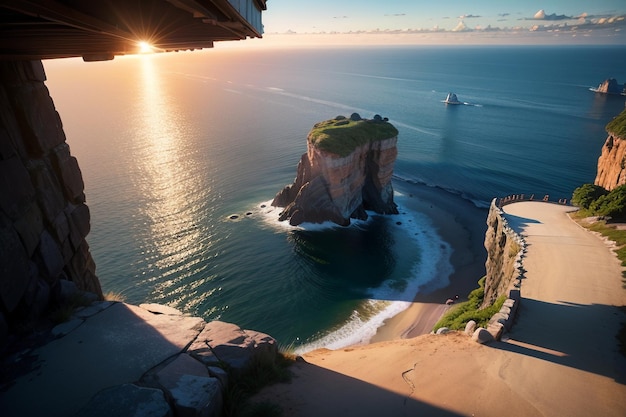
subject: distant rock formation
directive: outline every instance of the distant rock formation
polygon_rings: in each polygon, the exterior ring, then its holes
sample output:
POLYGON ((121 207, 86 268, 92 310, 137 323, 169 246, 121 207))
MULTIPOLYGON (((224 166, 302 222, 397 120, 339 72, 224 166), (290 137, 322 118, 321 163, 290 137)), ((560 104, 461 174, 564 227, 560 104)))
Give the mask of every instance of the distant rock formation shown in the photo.
POLYGON ((296 178, 293 184, 287 186, 277 194, 271 205, 284 208, 278 220, 282 221, 289 220, 290 225, 298 225, 305 222, 316 223, 330 221, 343 226, 350 225, 350 218, 367 219, 366 209, 382 214, 398 214, 397 207, 393 200, 393 190, 391 179, 397 152, 397 129, 377 114, 373 119, 363 119, 355 112, 349 119, 342 116, 316 124, 307 137, 307 152, 303 154, 298 165, 296 178))
POLYGON ((609 191, 621 185, 626 184, 626 135, 623 133, 626 128, 626 110, 625 110, 607 125, 608 136, 602 148, 601 155, 598 160, 597 173, 594 184, 602 187, 609 191))
POLYGON ((619 84, 617 80, 613 78, 609 78, 601 83, 597 88, 592 88, 592 91, 599 93, 609 94, 622 95, 626 94, 626 84, 623 85, 619 84))

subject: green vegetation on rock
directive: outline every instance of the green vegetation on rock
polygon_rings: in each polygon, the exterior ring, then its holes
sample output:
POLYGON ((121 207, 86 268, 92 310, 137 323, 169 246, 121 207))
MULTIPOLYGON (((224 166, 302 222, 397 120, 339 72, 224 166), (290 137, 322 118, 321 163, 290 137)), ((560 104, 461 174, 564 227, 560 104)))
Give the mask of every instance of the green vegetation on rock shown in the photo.
POLYGON ((626 185, 619 186, 610 192, 603 188, 592 184, 585 184, 574 190, 572 197, 572 204, 580 208, 581 214, 585 216, 600 216, 609 217, 615 220, 622 220, 626 219, 626 185))
POLYGON ((612 134, 622 139, 626 139, 626 109, 623 111, 610 122, 606 126, 606 130, 612 134))
POLYGON ((309 133, 308 138, 309 143, 321 150, 335 154, 341 157, 346 157, 358 147, 373 141, 377 141, 389 139, 398 135, 398 130, 390 123, 379 116, 375 116, 374 119, 361 119, 358 114, 354 114, 349 118, 340 115, 333 119, 317 123, 309 133))
POLYGON ((474 320, 478 327, 486 327, 489 321, 494 314, 499 312, 506 298, 504 295, 499 297, 492 305, 482 309, 480 307, 483 301, 486 277, 483 277, 478 281, 479 287, 471 292, 468 297, 468 301, 460 303, 448 310, 435 325, 433 331, 442 327, 446 327, 453 330, 463 330, 469 321, 474 320))

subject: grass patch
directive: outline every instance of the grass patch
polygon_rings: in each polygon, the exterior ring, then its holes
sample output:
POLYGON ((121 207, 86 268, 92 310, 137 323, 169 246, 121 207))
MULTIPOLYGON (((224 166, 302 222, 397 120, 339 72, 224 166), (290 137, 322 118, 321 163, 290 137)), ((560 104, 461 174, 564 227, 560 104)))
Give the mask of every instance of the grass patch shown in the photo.
POLYGON ((267 356, 257 357, 245 371, 236 374, 229 370, 229 385, 224 400, 222 417, 251 417, 255 416, 278 417, 283 415, 283 411, 279 405, 269 402, 252 403, 249 399, 264 387, 278 383, 286 383, 291 381, 292 374, 289 368, 295 361, 295 357, 290 354, 281 352, 274 358, 267 356))
POLYGON ((610 122, 606 126, 606 130, 616 136, 620 138, 626 138, 626 110, 624 110, 610 122))
POLYGON ((499 312, 503 304, 506 299, 505 295, 500 296, 493 305, 482 309, 480 307, 484 298, 484 288, 486 277, 483 277, 478 281, 479 287, 471 292, 468 297, 468 301, 460 303, 448 310, 435 325, 433 331, 442 327, 446 327, 455 330, 463 330, 469 321, 473 320, 477 323, 477 327, 486 327, 488 322, 495 313, 499 312))
MULTIPOLYGON (((580 210, 578 212, 571 214, 572 218, 579 224, 589 230, 599 233, 616 244, 616 248, 614 251, 621 263, 622 267, 626 268, 626 230, 619 229, 616 224, 612 224, 604 220, 599 220, 592 223, 589 223, 582 221, 586 216, 588 214, 584 211, 580 210)), ((626 269, 622 271, 622 287, 626 290, 626 269)))
POLYGON ((118 292, 110 291, 104 294, 104 300, 106 301, 119 302, 125 302, 125 296, 118 292))
POLYGON ((398 131, 393 125, 386 121, 382 120, 371 120, 367 119, 355 120, 345 118, 337 116, 337 118, 317 123, 309 133, 308 138, 309 143, 317 148, 343 157, 347 156, 358 147, 370 142, 389 139, 398 135, 398 131))

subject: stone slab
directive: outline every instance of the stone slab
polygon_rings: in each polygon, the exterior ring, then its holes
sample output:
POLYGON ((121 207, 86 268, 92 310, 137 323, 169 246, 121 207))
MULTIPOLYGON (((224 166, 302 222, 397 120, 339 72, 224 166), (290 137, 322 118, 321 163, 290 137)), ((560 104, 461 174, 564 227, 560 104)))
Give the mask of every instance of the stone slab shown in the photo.
POLYGON ((105 390, 99 393, 82 409, 74 417, 173 417, 172 411, 165 398, 164 393, 160 390, 152 388, 139 387, 132 384, 123 384, 105 390))
POLYGON ((207 368, 200 362, 186 354, 182 354, 156 374, 156 381, 160 387, 164 389, 173 400, 177 416, 202 416, 217 415, 221 414, 222 398, 221 384, 218 379, 210 377, 207 368))
POLYGON ((79 410, 97 393, 109 387, 138 381, 145 372, 169 358, 183 351, 197 336, 205 324, 202 318, 153 314, 139 307, 117 302, 112 306, 89 318, 80 326, 66 336, 51 342, 33 352, 41 364, 37 372, 19 377, 10 388, 0 394, 0 408, 6 416, 71 416, 79 410))
POLYGON ((273 358, 277 351, 277 341, 267 334, 251 330, 243 330, 235 324, 218 321, 212 321, 207 324, 202 332, 189 348, 188 352, 206 364, 211 365, 221 362, 226 363, 232 370, 242 371, 250 364, 253 358, 266 356, 273 358), (210 361, 217 358, 217 362, 210 361))

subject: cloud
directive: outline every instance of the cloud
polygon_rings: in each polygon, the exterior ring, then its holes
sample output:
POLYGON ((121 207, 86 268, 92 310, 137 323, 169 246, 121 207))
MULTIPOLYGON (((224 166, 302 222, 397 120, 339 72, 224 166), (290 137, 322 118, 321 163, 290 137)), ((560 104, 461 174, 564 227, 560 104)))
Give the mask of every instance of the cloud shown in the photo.
POLYGON ((457 17, 460 19, 476 18, 480 18, 483 17, 479 15, 467 14, 468 15, 464 15, 457 17))
POLYGON ((546 12, 542 9, 538 10, 533 17, 533 18, 526 20, 547 20, 551 21, 564 20, 568 20, 573 18, 571 16, 561 15, 557 15, 554 13, 550 14, 546 14, 546 12))
POLYGON ((469 30, 463 21, 460 21, 454 29, 451 30, 454 32, 458 32, 465 31, 469 30))
POLYGON ((499 13, 498 16, 501 17, 505 17, 510 15, 510 13, 499 13))
POLYGON ((406 13, 396 13, 394 14, 385 14, 385 16, 398 17, 402 16, 406 16, 406 13))
POLYGON ((333 19, 346 19, 349 17, 347 16, 343 15, 345 16, 333 16, 333 19))

